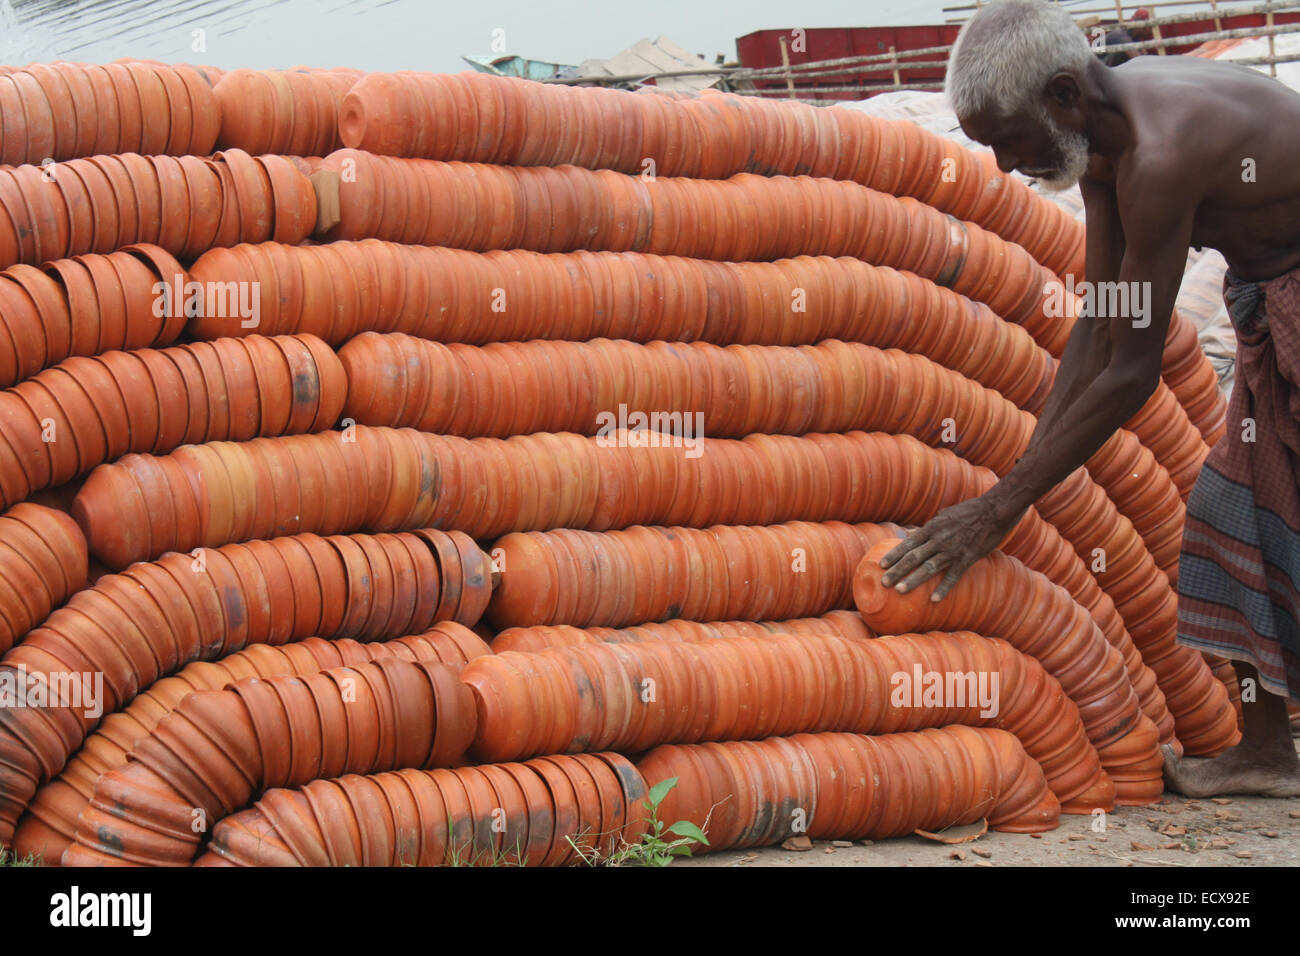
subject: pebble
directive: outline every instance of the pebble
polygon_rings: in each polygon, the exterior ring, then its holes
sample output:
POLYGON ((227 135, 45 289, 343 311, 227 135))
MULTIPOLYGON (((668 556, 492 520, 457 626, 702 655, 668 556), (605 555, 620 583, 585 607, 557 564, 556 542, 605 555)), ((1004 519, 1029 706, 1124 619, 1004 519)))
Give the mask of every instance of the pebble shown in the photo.
POLYGON ((1279 834, 1277 831, 1270 830, 1261 831, 1263 836, 1269 838, 1278 838, 1279 834))
POLYGON ((812 841, 808 836, 804 835, 790 836, 781 844, 783 849, 796 852, 808 851, 812 849, 812 841))
POLYGON ((858 841, 859 846, 869 847, 874 845, 874 841, 870 839, 863 839, 858 841))
MULTIPOLYGON (((1233 802, 1230 798, 1216 797, 1211 799, 1212 802, 1219 805, 1229 805, 1233 802)), ((1300 816, 1300 813, 1295 815, 1300 816)))
POLYGON ((1288 812, 1288 816, 1293 819, 1300 819, 1300 810, 1293 810, 1288 812))
POLYGON ((972 853, 982 858, 986 859, 991 857, 991 851, 979 848, 972 848, 972 853))
POLYGON ((1071 841, 1079 842, 1088 839, 1087 835, 1081 834, 1072 834, 1067 838, 1071 841))
POLYGON ((948 854, 948 858, 960 861, 964 861, 967 858, 965 852, 955 850, 948 854))
POLYGON ((1043 837, 1041 833, 1030 833, 1031 838, 1036 839, 1042 839, 1043 837))
POLYGON ((849 848, 853 846, 852 841, 842 840, 832 840, 831 846, 837 848, 849 848))
POLYGON ((1248 859, 1252 858, 1253 854, 1247 850, 1239 851, 1233 855, 1237 858, 1244 859, 1248 859))
POLYGON ((1131 850, 1140 851, 1146 851, 1154 849, 1154 847, 1135 840, 1131 841, 1131 850))

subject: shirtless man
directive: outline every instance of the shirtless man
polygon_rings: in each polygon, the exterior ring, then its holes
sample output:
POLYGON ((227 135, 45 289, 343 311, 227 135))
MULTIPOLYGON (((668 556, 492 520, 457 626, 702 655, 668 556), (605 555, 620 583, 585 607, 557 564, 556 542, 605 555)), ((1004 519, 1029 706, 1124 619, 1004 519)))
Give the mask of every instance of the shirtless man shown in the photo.
POLYGON ((1069 339, 1051 392, 1023 459, 987 493, 944 510, 883 558, 884 582, 906 592, 936 574, 944 575, 933 597, 939 601, 971 564, 995 548, 1033 502, 1075 470, 1144 405, 1159 381, 1163 345, 1189 246, 1216 248, 1229 262, 1224 292, 1238 337, 1237 377, 1224 436, 1210 454, 1188 503, 1179 578, 1179 642, 1232 660, 1245 690, 1254 681, 1255 700, 1245 703, 1242 743, 1212 760, 1178 762, 1166 747, 1166 780, 1170 787, 1192 797, 1224 793, 1300 795, 1300 766, 1289 732, 1286 698, 1300 699, 1300 201, 1300 95, 1254 70, 1190 57, 1139 57, 1112 69, 1099 62, 1064 9, 1043 0, 999 0, 979 10, 962 30, 950 59, 946 89, 964 131, 993 150, 1002 171, 1019 170, 1058 190, 1079 182, 1085 204, 1087 280, 1145 284, 1148 322, 1129 316, 1080 318, 1069 339))

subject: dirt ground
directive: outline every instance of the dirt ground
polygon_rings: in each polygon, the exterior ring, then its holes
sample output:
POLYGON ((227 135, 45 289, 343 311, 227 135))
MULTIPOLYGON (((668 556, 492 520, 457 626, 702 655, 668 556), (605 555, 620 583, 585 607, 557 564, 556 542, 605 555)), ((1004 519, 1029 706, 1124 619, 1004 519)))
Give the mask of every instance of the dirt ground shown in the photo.
POLYGON ((1300 798, 1284 799, 1236 796, 1223 798, 1188 799, 1168 792, 1160 804, 1144 807, 1121 807, 1106 816, 1103 832, 1093 828, 1103 822, 1090 816, 1062 815, 1059 829, 1037 835, 990 832, 971 842, 950 846, 914 835, 883 841, 815 841, 810 849, 795 850, 776 847, 753 850, 723 851, 674 862, 674 866, 800 867, 915 866, 979 867, 1000 866, 1115 866, 1160 867, 1289 866, 1300 864, 1300 798))

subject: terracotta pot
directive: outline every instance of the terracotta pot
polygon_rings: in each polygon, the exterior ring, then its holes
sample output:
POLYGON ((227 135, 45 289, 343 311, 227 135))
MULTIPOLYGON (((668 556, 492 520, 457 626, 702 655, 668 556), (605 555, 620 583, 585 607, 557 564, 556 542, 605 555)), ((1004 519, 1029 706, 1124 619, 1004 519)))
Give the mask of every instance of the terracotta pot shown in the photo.
MULTIPOLYGON (((196 157, 185 156, 179 158, 178 163, 185 179, 189 204, 189 223, 182 247, 178 250, 164 245, 168 250, 186 258, 193 258, 216 243, 223 213, 223 189, 221 181, 214 168, 196 157)), ((164 218, 166 215, 166 201, 164 197, 164 218)))
POLYGON ((18 165, 26 160, 27 140, 27 123, 20 90, 10 74, 5 74, 0 80, 0 112, 4 117, 2 132, 4 133, 4 145, 0 152, 0 160, 6 165, 18 165))
POLYGON ((88 250, 95 246, 95 216, 90 193, 74 168, 67 168, 61 177, 56 174, 55 183, 60 192, 69 217, 69 248, 76 250, 88 250))
POLYGON ((15 181, 7 170, 0 177, 0 209, 4 214, 0 219, 0 252, 3 256, 3 262, 8 265, 22 261, 34 254, 28 249, 31 237, 28 233, 28 215, 15 181))
POLYGON ((236 145, 253 153, 266 152, 270 147, 274 129, 273 109, 274 93, 267 72, 242 69, 226 73, 213 89, 218 104, 222 104, 220 140, 224 145, 236 145), (241 109, 225 109, 225 103, 241 103, 241 109))
POLYGON ((221 122, 221 111, 213 86, 196 68, 182 65, 173 68, 185 87, 190 106, 192 122, 190 141, 178 150, 178 154, 205 155, 210 153, 217 141, 221 122))
POLYGON ((0 323, 3 327, 0 332, 4 337, 6 349, 0 363, 4 381, 10 384, 37 372, 45 360, 44 324, 35 303, 20 283, 13 281, 0 281, 0 299, 4 304, 4 318, 0 323))
POLYGON ((141 137, 143 125, 143 118, 140 98, 131 75, 123 63, 110 63, 102 67, 113 89, 119 121, 117 129, 117 143, 112 152, 143 152, 141 137))
POLYGON ((31 262, 40 262, 66 255, 69 250, 69 237, 70 223, 66 206, 60 190, 49 190, 42 170, 34 166, 21 166, 13 171, 13 178, 22 194, 34 240, 33 250, 35 258, 31 262))
POLYGON ((314 229, 317 214, 316 195, 306 178, 281 157, 269 155, 257 157, 257 162, 263 166, 269 179, 274 203, 274 226, 272 238, 276 241, 293 244, 303 241, 314 229))
POLYGON ((179 161, 170 157, 154 157, 124 161, 141 204, 142 239, 157 243, 165 249, 179 253, 188 247, 191 220, 194 216, 191 209, 190 189, 183 166, 179 161))
POLYGON ((222 242, 223 245, 234 245, 236 241, 261 242, 271 238, 273 215, 269 178, 265 168, 245 152, 235 149, 215 154, 214 158, 225 188, 233 189, 233 193, 226 195, 218 235, 224 238, 227 218, 238 224, 232 226, 235 241, 222 242))
POLYGON ((166 154, 170 134, 168 118, 172 114, 166 90, 158 74, 148 64, 129 62, 125 66, 135 85, 140 101, 142 121, 140 147, 134 151, 147 155, 166 154))
POLYGON ((42 64, 32 64, 25 70, 39 87, 46 101, 53 121, 53 151, 48 154, 51 158, 77 155, 78 130, 77 125, 77 111, 69 87, 62 77, 49 66, 42 64))

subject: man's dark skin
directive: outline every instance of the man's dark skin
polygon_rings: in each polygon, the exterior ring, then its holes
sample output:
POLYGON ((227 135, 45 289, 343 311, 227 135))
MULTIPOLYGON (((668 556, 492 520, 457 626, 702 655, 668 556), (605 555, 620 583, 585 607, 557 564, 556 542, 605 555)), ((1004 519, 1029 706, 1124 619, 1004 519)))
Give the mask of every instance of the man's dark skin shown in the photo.
MULTIPOLYGON (((1086 211, 1086 268, 1088 281, 1150 282, 1150 326, 1136 329, 1131 318, 1080 318, 1071 333, 1051 392, 1023 459, 986 494, 946 509, 883 558, 884 583, 906 592, 938 573, 945 574, 932 599, 941 600, 970 565, 996 547, 1034 501, 1078 468, 1145 404, 1159 382, 1163 345, 1190 246, 1217 248, 1235 274, 1247 280, 1273 279, 1300 264, 1300 95, 1256 71, 1193 57, 1140 57, 1112 69, 1093 59, 1081 75, 1062 71, 1051 78, 1040 100, 1059 126, 1086 136, 1090 162, 1080 184, 1086 211), (1253 176, 1243 176, 1246 160, 1254 160, 1253 176)), ((1166 776, 1172 786, 1191 797, 1226 792, 1300 795, 1300 766, 1290 736, 1285 699, 1258 689, 1258 701, 1246 704, 1243 742, 1215 760, 1181 765, 1166 751, 1166 776)), ((968 136, 993 148, 1000 169, 1047 176, 1063 168, 1063 155, 1046 129, 1029 114, 1005 116, 987 112, 958 119, 968 136)), ((1235 661, 1239 679, 1259 678, 1254 666, 1235 661)))

